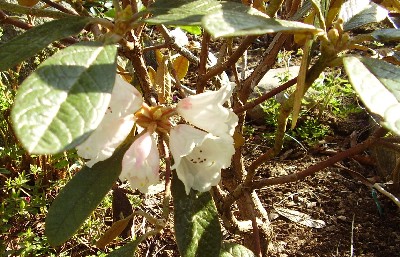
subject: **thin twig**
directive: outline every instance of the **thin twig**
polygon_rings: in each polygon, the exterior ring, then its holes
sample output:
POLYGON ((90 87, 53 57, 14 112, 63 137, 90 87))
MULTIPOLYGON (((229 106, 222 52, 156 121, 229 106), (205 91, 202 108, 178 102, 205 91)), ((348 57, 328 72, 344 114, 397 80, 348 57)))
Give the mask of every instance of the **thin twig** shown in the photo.
POLYGON ((381 193, 388 197, 390 199, 400 208, 400 200, 392 194, 391 193, 387 191, 383 188, 377 183, 376 183, 372 186, 376 189, 381 193))
POLYGON ((236 50, 225 62, 218 64, 209 70, 205 75, 201 77, 198 83, 200 84, 204 84, 210 79, 215 76, 220 74, 227 69, 233 64, 237 62, 237 61, 243 54, 254 41, 257 37, 258 36, 247 36, 242 42, 236 50))
POLYGON ((354 225, 355 217, 355 213, 353 213, 353 216, 351 226, 351 238, 350 253, 350 257, 353 257, 354 255, 354 225))
POLYGON ((70 10, 61 5, 50 0, 41 0, 41 1, 54 8, 57 9, 62 12, 73 15, 78 15, 77 13, 70 10))
POLYGON ((297 80, 297 77, 294 78, 286 82, 280 86, 271 90, 272 91, 267 92, 261 96, 251 101, 240 107, 235 108, 234 111, 237 114, 248 110, 251 109, 265 101, 271 98, 281 92, 287 89, 295 84, 297 80))
POLYGON ((16 13, 30 15, 38 17, 47 17, 51 18, 58 19, 69 17, 76 17, 76 15, 73 15, 61 12, 32 8, 26 7, 19 5, 8 3, 3 0, 0 0, 0 9, 16 13))
POLYGON ((365 150, 373 145, 378 139, 386 134, 387 130, 383 128, 379 128, 376 132, 363 142, 355 146, 337 154, 326 160, 313 165, 306 169, 297 173, 292 174, 274 178, 269 178, 254 182, 250 185, 252 189, 258 189, 267 186, 289 183, 290 182, 294 182, 304 178, 324 169, 344 159, 348 158, 365 150))
POLYGON ((210 40, 211 37, 209 33, 205 32, 204 32, 201 44, 201 48, 200 59, 198 70, 198 80, 196 86, 196 92, 201 94, 204 90, 206 83, 206 81, 201 81, 201 78, 206 74, 207 68, 208 51, 210 40))

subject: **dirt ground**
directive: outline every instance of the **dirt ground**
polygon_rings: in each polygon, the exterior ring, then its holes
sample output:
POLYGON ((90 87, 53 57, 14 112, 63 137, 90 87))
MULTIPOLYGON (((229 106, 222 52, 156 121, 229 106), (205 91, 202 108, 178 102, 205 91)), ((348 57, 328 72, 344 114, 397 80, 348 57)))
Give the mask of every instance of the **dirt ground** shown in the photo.
MULTIPOLYGON (((400 256, 400 209, 388 198, 376 191, 378 202, 373 199, 373 191, 368 187, 353 177, 343 168, 335 166, 323 170, 303 180, 298 182, 264 188, 257 191, 264 206, 270 215, 272 227, 274 232, 273 242, 273 249, 267 255, 273 257, 304 256, 346 256, 383 257, 400 256), (301 225, 277 214, 274 207, 281 207, 301 212, 310 215, 313 219, 325 221, 326 226, 322 228, 313 228, 301 225), (380 213, 377 203, 382 208, 380 213)), ((365 128, 365 115, 361 115, 361 120, 351 120, 344 124, 336 124, 343 129, 343 125, 348 127, 347 131, 341 131, 338 136, 330 137, 328 142, 324 141, 319 145, 306 151, 295 144, 289 143, 278 157, 272 162, 261 167, 258 174, 260 178, 280 176, 300 171, 320 161, 329 158, 329 152, 347 149, 350 143, 351 133, 355 129, 359 129, 357 138, 362 141, 366 136, 361 128, 365 128)), ((143 251, 137 256, 159 256, 172 257, 179 256, 171 231, 172 227, 155 238, 147 240, 141 247, 143 251)), ((377 171, 376 165, 367 165, 352 159, 347 159, 339 164, 345 167, 355 171, 374 182, 384 182, 377 171)), ((255 137, 246 142, 247 149, 246 156, 251 159, 268 149, 267 142, 255 137)), ((364 157, 371 158, 371 154, 365 151, 364 157)), ((224 240, 232 240, 231 236, 226 235, 224 240)))

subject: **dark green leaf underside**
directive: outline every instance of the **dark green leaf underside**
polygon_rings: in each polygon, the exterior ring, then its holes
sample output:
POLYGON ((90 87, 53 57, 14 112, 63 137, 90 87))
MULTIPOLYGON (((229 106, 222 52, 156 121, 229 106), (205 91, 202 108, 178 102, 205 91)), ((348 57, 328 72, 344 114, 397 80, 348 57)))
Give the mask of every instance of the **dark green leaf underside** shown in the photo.
POLYGON ((10 68, 24 60, 25 60, 33 56, 42 49, 46 47, 53 42, 78 33, 90 22, 90 18, 86 17, 68 17, 70 18, 65 18, 48 22, 42 25, 37 26, 14 38, 8 42, 0 46, 0 71, 10 68))
POLYGON ((218 217, 218 213, 210 193, 206 192, 202 193, 192 190, 189 195, 186 195, 185 188, 183 184, 174 173, 172 185, 172 192, 174 207, 174 222, 176 239, 181 256, 188 257, 218 257, 220 253, 222 235, 218 217))

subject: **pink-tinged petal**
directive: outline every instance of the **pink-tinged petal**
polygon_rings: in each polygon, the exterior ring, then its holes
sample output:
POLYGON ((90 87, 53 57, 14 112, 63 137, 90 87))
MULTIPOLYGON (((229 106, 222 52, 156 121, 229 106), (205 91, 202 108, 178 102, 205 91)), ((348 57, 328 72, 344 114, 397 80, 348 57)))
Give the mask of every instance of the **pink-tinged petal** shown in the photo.
POLYGON ((148 131, 138 138, 137 138, 127 151, 124 156, 122 162, 122 170, 120 176, 121 180, 127 179, 133 189, 139 189, 143 193, 147 193, 149 186, 159 183, 159 173, 160 163, 159 154, 156 141, 152 135, 148 131))
POLYGON ((175 162, 171 169, 176 169, 178 177, 185 185, 186 194, 189 194, 191 188, 203 192, 210 190, 211 186, 215 186, 219 183, 221 176, 221 169, 226 168, 230 166, 232 156, 234 152, 233 140, 231 136, 217 137, 186 125, 178 125, 171 130, 170 139, 170 149, 175 162))
POLYGON ((195 95, 189 96, 178 102, 176 110, 184 119, 193 125, 217 136, 222 136, 228 134, 232 136, 235 128, 238 122, 238 117, 233 111, 223 106, 223 105, 230 97, 234 88, 228 83, 227 85, 223 86, 217 91, 210 91, 195 95))

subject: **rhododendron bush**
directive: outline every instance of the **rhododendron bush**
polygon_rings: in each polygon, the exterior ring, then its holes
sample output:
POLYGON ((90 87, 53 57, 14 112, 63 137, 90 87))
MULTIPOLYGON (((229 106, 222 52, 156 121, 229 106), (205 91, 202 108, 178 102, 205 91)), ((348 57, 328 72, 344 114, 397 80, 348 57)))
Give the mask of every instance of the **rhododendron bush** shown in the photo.
MULTIPOLYGON (((112 12, 98 14, 85 10, 84 1, 70 1, 52 4, 52 8, 44 8, 30 4, 13 4, 0 0, 0 9, 4 21, 18 27, 22 24, 2 11, 52 18, 40 25, 24 27, 25 32, 0 46, 0 70, 6 70, 27 59, 52 43, 60 49, 56 53, 44 61, 19 86, 11 114, 15 133, 23 146, 30 154, 53 154, 75 149, 85 165, 61 191, 52 204, 47 215, 45 233, 51 245, 60 245, 72 237, 109 191, 114 187, 129 185, 131 191, 139 190, 144 198, 152 186, 163 184, 163 214, 159 217, 136 211, 112 225, 101 241, 101 247, 106 247, 128 224, 135 215, 143 215, 152 226, 146 233, 132 236, 132 242, 110 253, 110 256, 134 256, 135 249, 144 239, 161 232, 169 222, 173 223, 177 245, 182 256, 260 256, 266 253, 273 232, 266 212, 254 190, 276 184, 292 182, 314 173, 352 154, 362 151, 386 131, 381 129, 356 150, 298 172, 296 176, 287 176, 260 179, 256 174, 260 165, 273 159, 281 151, 289 116, 294 128, 301 108, 301 101, 308 89, 327 67, 344 66, 354 88, 368 109, 382 118, 382 126, 400 135, 400 99, 397 93, 400 82, 400 67, 377 58, 352 55, 347 50, 360 49, 359 44, 366 41, 399 41, 400 35, 398 29, 383 29, 359 36, 349 32, 362 25, 382 21, 388 17, 388 5, 381 6, 369 1, 318 0, 302 1, 235 1, 197 0, 113 1, 112 12), (248 164, 243 162, 243 142, 247 139, 243 131, 246 112, 290 86, 295 87, 290 96, 281 104, 273 147, 248 164), (298 76, 284 83, 275 91, 266 93, 255 99, 249 97, 254 88, 275 62, 279 51, 288 42, 294 42, 304 51, 298 76), (239 76, 238 71, 247 50, 257 38, 270 33, 274 38, 259 59, 256 68, 246 77, 239 76), (245 246, 222 241, 222 225, 228 233, 242 235, 245 246), (224 45, 219 53, 210 52, 209 44, 214 40, 219 40, 224 45), (170 220, 170 202, 173 203, 174 221, 170 220), (227 77, 227 71, 234 74, 234 82, 227 77), (233 45, 233 38, 237 39, 237 45, 233 45), (189 68, 194 76, 187 75, 189 68)), ((398 10, 395 4, 389 7, 398 10)))

